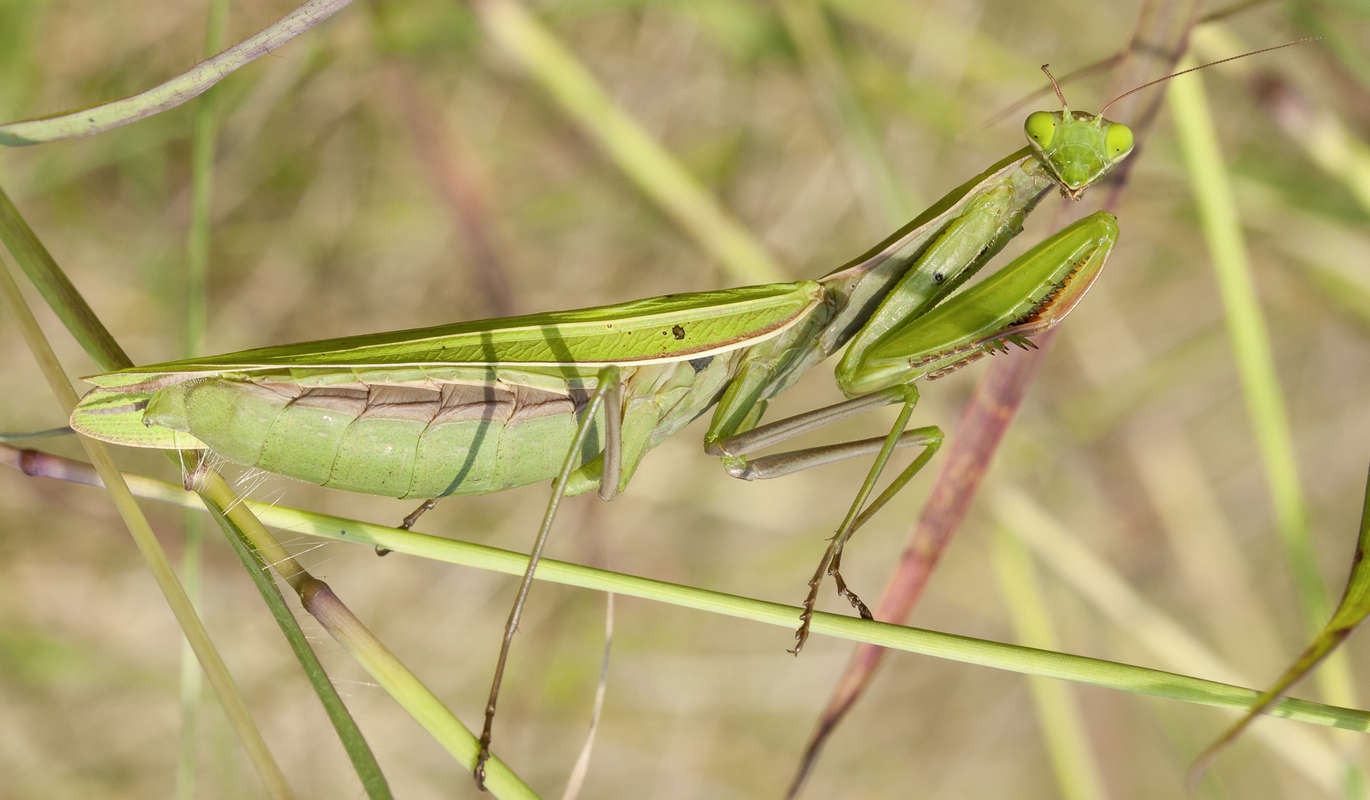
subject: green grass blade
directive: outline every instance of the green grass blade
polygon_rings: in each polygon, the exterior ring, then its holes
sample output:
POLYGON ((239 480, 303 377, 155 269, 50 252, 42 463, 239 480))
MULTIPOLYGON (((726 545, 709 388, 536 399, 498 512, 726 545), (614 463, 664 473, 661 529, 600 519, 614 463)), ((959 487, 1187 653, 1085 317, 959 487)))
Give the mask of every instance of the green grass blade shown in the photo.
MULTIPOLYGON (((840 638, 971 664, 1218 707, 1246 709, 1260 694, 1255 690, 1143 667, 821 612, 815 615, 812 631, 840 638)), ((267 525, 310 536, 383 548, 429 559, 513 575, 523 574, 528 556, 503 549, 250 500, 242 503, 267 525)), ((801 609, 796 607, 543 558, 535 576, 539 580, 641 598, 793 629, 801 609)), ((1271 707, 1270 715, 1362 732, 1370 732, 1370 711, 1334 706, 1287 697, 1271 707)), ((178 504, 195 504, 196 495, 147 477, 132 477, 129 484, 142 496, 178 504)), ((68 479, 88 481, 91 477, 73 478, 81 467, 49 455, 51 461, 62 462, 61 473, 68 479)), ((0 454, 12 449, 0 445, 0 454)))
MULTIPOLYGON (((194 652, 186 640, 182 638, 179 671, 180 737, 175 780, 177 800, 191 800, 197 795, 196 786, 201 756, 198 747, 200 710, 202 703, 202 672, 194 652)), ((203 563, 203 532, 202 517, 195 509, 185 509, 182 514, 185 539, 181 559, 181 581, 192 607, 202 611, 203 563)))
MULTIPOLYGON (((1090 746, 1090 738, 1075 698, 1068 686, 1041 678, 1031 678, 1030 688, 1061 796, 1067 800, 1101 800, 1108 796, 1097 762, 1090 746)), ((1059 646, 1041 586, 1025 547, 1000 524, 992 541, 992 561, 999 587, 1019 641, 1032 647, 1054 648, 1059 646)))
POLYGON ((1370 478, 1368 476, 1357 544, 1347 585, 1337 609, 1319 634, 1271 687, 1265 690, 1247 713, 1197 758, 1192 773, 1192 780, 1197 780, 1220 752, 1232 743, 1241 732, 1283 695, 1299 680, 1342 643, 1370 612, 1370 565, 1365 558, 1370 551, 1370 478))
MULTIPOLYGON (((130 365, 127 358, 8 199, 0 192, 0 238, 21 260, 26 272, 40 289, 45 286, 64 287, 71 295, 58 294, 56 302, 49 300, 77 341, 96 345, 86 349, 103 368, 114 369, 130 365), (75 311, 61 317, 62 309, 75 311), (108 346, 100 344, 107 338, 108 346)), ((194 630, 185 628, 185 635, 225 707, 226 713, 258 770, 269 783, 280 785, 271 789, 273 796, 289 796, 284 779, 252 722, 230 676, 212 674, 213 663, 223 664, 203 628, 186 592, 166 565, 170 583, 162 587, 180 623, 190 620, 205 637, 201 644, 194 630), (183 601, 187 607, 183 610, 176 606, 183 601)), ((166 558, 130 496, 126 503, 120 495, 128 493, 125 485, 116 472, 101 476, 126 523, 161 585, 164 579, 157 573, 166 558), (151 539, 146 543, 141 539, 145 535, 151 539)), ((365 785, 372 786, 380 772, 373 758, 359 759, 354 757, 354 765, 365 785)), ((305 669, 326 708, 330 705, 329 696, 337 694, 322 674, 305 669)), ((75 403, 76 397, 60 368, 54 363, 55 376, 60 374, 64 390, 60 397, 66 414, 75 403)), ((352 730, 338 729, 351 756, 356 748, 347 742, 361 738, 354 725, 352 730)), ((94 448, 99 444, 78 436, 95 463, 94 448)), ((116 469, 106 450, 100 446, 101 455, 110 469, 116 469)), ((282 629, 289 641, 292 637, 290 630, 282 629)), ((267 605, 271 605, 270 595, 264 595, 267 605)), ((239 521, 238 535, 244 535, 239 521)), ((213 507, 206 497, 204 506, 213 507)))
MULTIPOLYGON (((1209 705, 1244 708, 1259 694, 1253 690, 1135 666, 831 614, 816 615, 813 632, 952 660, 1209 705)), ((267 524, 331 540, 357 542, 442 561, 517 575, 525 569, 528 557, 520 553, 341 518, 247 501, 247 505, 267 524)), ((795 626, 800 608, 566 563, 543 560, 536 578, 563 584, 627 595, 788 628, 795 626)), ((1272 710, 1272 714, 1361 731, 1370 731, 1370 712, 1336 707, 1299 700, 1284 700, 1272 710)))
POLYGON ((42 439, 73 435, 74 431, 69 427, 62 427, 45 430, 17 433, 10 433, 0 434, 0 443, 12 444, 42 439))
MULTIPOLYGON (((1309 161, 1318 167, 1328 177, 1344 184, 1348 192, 1366 213, 1370 215, 1370 146, 1334 113, 1312 104, 1309 99, 1301 96, 1293 86, 1273 80, 1260 93, 1273 120, 1286 135, 1289 141, 1303 150, 1309 161)), ((1245 52, 1250 48, 1224 26, 1205 26, 1196 29, 1193 38, 1194 50, 1205 58, 1216 59, 1235 52, 1245 52)), ((1326 46, 1335 47, 1334 37, 1321 33, 1326 46)), ((1351 65, 1344 57, 1341 63, 1351 65)))
POLYGON ((1268 184, 1249 179, 1235 184, 1247 213, 1247 221, 1281 257, 1278 261, 1289 266, 1291 276, 1308 283, 1334 311, 1350 320, 1363 331, 1370 331, 1370 273, 1365 270, 1360 256, 1370 245, 1365 225, 1344 225, 1326 215, 1289 207, 1268 184), (1296 238, 1284 235, 1291 227, 1306 233, 1296 238))
MULTIPOLYGON (((216 92, 205 95, 195 107, 192 122, 191 153, 191 212, 186 241, 186 288, 185 355, 191 356, 203 353, 206 322, 208 267, 209 258, 214 169, 218 130, 216 92)), ((207 32, 207 49, 212 52, 220 48, 227 14, 227 0, 213 0, 207 32)))
MULTIPOLYGON (((203 351, 205 324, 213 169, 217 128, 215 92, 210 91, 196 104, 192 121, 191 172, 192 195, 190 224, 187 232, 185 355, 190 356, 203 351)), ((190 800, 197 795, 196 782, 199 767, 198 724, 201 695, 201 674, 193 653, 183 640, 180 672, 181 738, 176 774, 176 793, 179 800, 190 800)), ((185 542, 182 557, 182 579, 192 604, 200 608, 204 530, 204 517, 195 510, 187 509, 182 515, 185 542)), ((206 55, 211 56, 222 48, 228 10, 228 0, 212 0, 206 25, 206 55)), ((277 607, 264 593, 274 617, 277 607)), ((237 539, 227 529, 230 539, 237 539)))
POLYGON ((61 269, 5 193, 0 188, 0 239, 52 309, 86 352, 104 369, 113 370, 133 365, 131 361, 61 269))
MULTIPOLYGON (((1069 587, 1119 631, 1125 631, 1129 640, 1152 653, 1160 665, 1190 674, 1204 675, 1227 682, 1247 682, 1242 674, 1188 630, 1194 622, 1181 623, 1134 588, 1108 563, 1066 532, 1029 494, 1017 488, 1001 487, 991 495, 993 513, 999 521, 1028 547, 1055 582, 1069 587)), ((1329 794, 1335 793, 1346 770, 1346 759, 1311 731, 1260 727, 1252 734, 1270 753, 1329 794)))
POLYGON ((489 0, 474 5, 486 29, 551 96, 557 105, 580 126, 640 188, 738 280, 749 284, 785 281, 785 275, 750 233, 726 213, 684 168, 627 113, 618 107, 586 68, 550 32, 514 0, 489 0))
MULTIPOLYGON (((378 640, 324 582, 311 575, 283 548, 218 473, 204 468, 196 475, 197 494, 216 517, 223 517, 268 565, 297 592, 303 606, 391 696, 468 770, 474 769, 478 749, 477 738, 432 693, 421 681, 378 640)), ((487 787, 498 797, 535 798, 536 794, 503 763, 492 758, 487 764, 487 787)), ((357 770, 368 786, 380 777, 368 750, 356 729, 347 732, 345 744, 350 738, 364 769, 357 770)), ((340 733, 352 727, 350 716, 341 717, 340 733)), ((332 694, 332 687, 319 669, 318 675, 332 694)))
MULTIPOLYGON (((479 748, 478 739, 377 639, 350 612, 322 582, 314 581, 303 595, 306 607, 393 698, 464 766, 473 770, 479 748)), ((515 775, 503 761, 491 755, 485 764, 485 787, 496 797, 536 800, 538 795, 515 775)))
MULTIPOLYGON (((1199 76, 1190 74, 1169 84, 1168 97, 1225 308, 1227 327, 1275 513, 1276 525, 1295 581, 1305 624, 1310 630, 1318 630, 1331 611, 1326 589, 1319 574, 1308 530, 1307 513, 1297 472, 1297 460, 1270 349, 1269 338, 1252 282, 1235 203, 1199 76)), ((1334 658, 1318 674, 1319 685, 1328 697, 1338 702, 1354 702, 1349 666, 1344 659, 1334 658)))
POLYGON ((821 0, 836 14, 880 37, 896 43, 911 54, 925 58, 930 62, 942 62, 937 57, 926 54, 930 46, 938 50, 938 55, 948 55, 945 66, 949 72, 974 76, 977 80, 996 81, 1007 75, 1021 74, 1031 61, 1022 55, 1023 48, 1003 45, 1004 40, 976 34, 974 28, 959 20, 955 14, 947 14, 933 6, 906 3, 901 0, 821 0), (957 52, 955 58, 944 42, 955 48, 968 48, 963 52, 957 52))
MULTIPOLYGON (((272 797, 289 797, 291 793, 280 770, 251 717, 234 682, 148 524, 130 494, 106 448, 95 442, 78 437, 95 465, 110 495, 211 683, 230 722, 272 797)), ((132 364, 4 193, 0 190, 0 238, 74 337, 99 364, 111 370, 132 364)), ((5 291, 29 343, 63 409, 68 413, 76 401, 76 395, 12 280, 7 267, 0 266, 5 291)))
MULTIPOLYGON (((194 650, 229 720, 263 782, 266 793, 272 798, 288 798, 293 796, 281 771, 255 724, 234 681, 198 615, 177 579, 164 552, 105 447, 100 442, 78 437, 94 468, 99 475, 188 641, 194 650)), ((0 289, 19 324, 25 338, 60 405, 69 412, 77 398, 56 357, 23 299, 7 265, 0 259, 0 289)))
POLYGON ((196 97, 244 65, 275 50, 350 4, 351 0, 309 0, 293 11, 253 36, 165 82, 144 92, 109 102, 63 113, 0 125, 0 144, 12 146, 32 145, 73 137, 93 135, 134 122, 180 105, 196 97))
POLYGON ((874 125, 848 80, 828 21, 816 0, 783 0, 776 8, 796 48, 812 86, 811 96, 828 119, 828 126, 844 153, 855 177, 853 188, 858 198, 862 198, 872 215, 883 219, 888 226, 897 227, 916 214, 915 208, 895 178, 896 172, 885 156, 874 125))
MULTIPOLYGON (((361 780, 368 797, 378 800, 392 797, 388 784, 368 744, 309 643, 297 620, 269 575, 268 568, 241 528, 216 506, 208 505, 211 517, 220 525, 247 573, 253 581, 320 699, 328 716, 361 780)), ((197 513, 199 509, 187 509, 197 513)))

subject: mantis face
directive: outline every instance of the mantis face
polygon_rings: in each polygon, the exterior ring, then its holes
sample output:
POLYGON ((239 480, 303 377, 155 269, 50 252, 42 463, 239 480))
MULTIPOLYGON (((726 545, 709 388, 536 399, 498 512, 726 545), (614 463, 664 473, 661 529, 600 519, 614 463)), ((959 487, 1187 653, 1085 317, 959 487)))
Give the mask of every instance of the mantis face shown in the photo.
POLYGON ((1064 194, 1074 199, 1131 153, 1134 142, 1133 133, 1128 126, 1085 112, 1073 112, 1063 109, 1055 112, 1038 111, 1029 115, 1025 122, 1025 131, 1031 147, 1060 183, 1064 194))

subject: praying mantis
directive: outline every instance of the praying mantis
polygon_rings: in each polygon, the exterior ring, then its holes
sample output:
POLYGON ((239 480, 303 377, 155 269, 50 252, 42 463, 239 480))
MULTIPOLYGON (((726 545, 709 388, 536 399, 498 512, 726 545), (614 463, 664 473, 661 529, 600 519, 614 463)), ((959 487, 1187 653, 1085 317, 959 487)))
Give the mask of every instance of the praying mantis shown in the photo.
POLYGON ((936 377, 1055 325, 1079 302, 1105 263, 1119 232, 1113 215, 1099 211, 1055 234, 980 284, 951 295, 1021 230, 1022 220, 1053 186, 1075 198, 1132 151, 1132 132, 1123 124, 1065 108, 1033 113, 1025 123, 1030 144, 956 189, 900 231, 845 266, 819 279, 654 298, 610 306, 319 341, 132 368, 89 378, 96 386, 73 411, 71 425, 84 435, 123 445, 181 450, 209 448, 239 463, 328 486, 404 499, 484 493, 554 478, 554 488, 509 624, 487 707, 481 761, 488 753, 498 691, 510 641, 561 497, 596 490, 606 501, 625 489, 647 450, 714 407, 704 446, 737 478, 761 480, 872 452, 877 456, 811 581, 793 652, 802 649, 822 579, 828 574, 864 617, 871 614, 841 578, 840 557, 849 537, 929 461, 943 438, 938 427, 907 428, 918 397, 915 380, 936 377), (768 399, 789 387, 802 372, 845 346, 836 379, 848 401, 760 426, 768 399), (903 407, 888 436, 759 456, 758 452, 858 412, 895 402, 903 407), (895 447, 924 448, 875 500, 866 503, 895 447))
POLYGON ((481 494, 552 479, 553 490, 511 613, 486 708, 476 780, 488 756, 498 693, 513 634, 561 498, 594 490, 606 501, 625 489, 648 450, 712 409, 704 446, 735 478, 767 479, 849 458, 874 455, 873 463, 811 577, 792 653, 803 648, 821 584, 828 575, 863 617, 871 613, 841 577, 841 555, 852 535, 930 461, 943 439, 938 427, 908 427, 918 400, 916 380, 936 378, 1009 345, 1030 346, 1030 338, 1060 323, 1085 295, 1105 264, 1119 233, 1114 216, 1099 211, 1060 231, 977 285, 956 291, 1021 231, 1023 220, 1052 188, 1077 199, 1132 152, 1132 130, 1099 114, 1070 111, 1062 95, 1062 110, 1033 112, 1024 123, 1029 144, 952 191, 879 245, 819 279, 659 297, 613 305, 264 348, 144 366, 99 375, 70 418, 72 427, 83 435, 127 446, 216 451, 231 461, 334 488, 402 498, 481 494), (835 378, 847 401, 762 425, 767 403, 808 369, 845 347, 835 378), (888 435, 760 456, 761 452, 854 414, 892 403, 902 407, 888 435), (895 448, 922 447, 922 452, 871 500, 895 448))

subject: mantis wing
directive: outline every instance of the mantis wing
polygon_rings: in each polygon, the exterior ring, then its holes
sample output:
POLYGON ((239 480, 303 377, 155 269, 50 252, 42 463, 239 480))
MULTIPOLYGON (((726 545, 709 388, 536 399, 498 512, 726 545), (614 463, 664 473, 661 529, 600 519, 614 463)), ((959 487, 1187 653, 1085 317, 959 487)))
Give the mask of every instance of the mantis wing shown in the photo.
POLYGON ((816 282, 808 281, 659 297, 602 307, 488 320, 255 349, 206 358, 194 358, 126 369, 87 378, 98 387, 81 399, 71 417, 72 428, 85 435, 123 445, 177 449, 203 448, 203 444, 187 433, 145 424, 143 411, 162 389, 188 381, 227 377, 315 385, 346 383, 389 385, 449 379, 476 382, 500 379, 551 388, 591 383, 598 368, 609 364, 638 365, 699 359, 750 346, 783 332, 820 306, 824 291, 816 282))

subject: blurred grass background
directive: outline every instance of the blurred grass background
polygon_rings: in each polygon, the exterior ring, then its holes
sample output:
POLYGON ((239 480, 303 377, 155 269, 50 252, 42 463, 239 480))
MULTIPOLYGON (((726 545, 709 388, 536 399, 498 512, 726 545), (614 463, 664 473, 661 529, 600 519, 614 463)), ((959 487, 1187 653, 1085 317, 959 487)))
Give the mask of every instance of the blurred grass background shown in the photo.
MULTIPOLYGON (((207 351, 596 304, 742 283, 656 206, 528 79, 464 4, 357 6, 220 85, 207 351)), ((596 78, 761 244, 787 278, 817 276, 860 252, 931 201, 1022 144, 1018 117, 986 125, 993 112, 1039 86, 1042 61, 1064 73, 1125 46, 1136 9, 1073 3, 765 3, 568 0, 527 5, 596 78), (807 14, 819 13, 830 51, 794 45, 807 14)), ((998 492, 1021 492, 1256 684, 1273 678, 1306 641, 1230 355, 1211 269, 1167 118, 1146 137, 1118 212, 1124 237, 1099 285, 1066 326, 990 473, 983 494, 910 622, 1005 641, 1017 636, 991 568, 998 492)), ((1369 213, 1343 165, 1323 172, 1305 151, 1310 119, 1339 122, 1363 141, 1370 116, 1363 74, 1338 43, 1370 41, 1370 24, 1348 7, 1266 5, 1222 23, 1243 47, 1267 46, 1321 24, 1346 36, 1204 75, 1236 186, 1294 435, 1314 538, 1327 582, 1339 588, 1351 554, 1370 445, 1369 213)), ((7 709, 0 758, 13 797, 144 797, 170 794, 178 739, 176 627, 101 493, 0 471, 0 705, 7 709)), ((748 797, 780 794, 850 646, 818 638, 794 661, 787 633, 643 602, 619 601, 607 704, 585 796, 748 797)), ((146 363, 181 354, 192 106, 100 136, 0 153, 4 186, 132 357, 146 363)), ((695 585, 794 603, 865 467, 856 463, 760 485, 734 482, 700 450, 697 424, 649 455, 629 491, 609 505, 585 496, 565 506, 549 555, 695 585)), ((895 655, 820 760, 806 796, 1060 796, 1026 681, 1017 675, 895 655)), ((201 4, 0 2, 0 119, 16 119, 132 94, 199 59, 206 21, 201 4)), ((301 556, 467 724, 478 724, 513 579, 300 539, 301 556)), ((533 590, 501 701, 496 750, 537 788, 558 787, 582 741, 599 666, 604 598, 541 584, 533 590)), ((207 544, 202 611, 294 787, 305 797, 357 796, 357 784, 314 698, 233 556, 213 534, 207 544)), ((1071 687, 1103 791, 1116 798, 1176 795, 1189 760, 1229 718, 1211 709, 1071 687)), ((461 769, 323 636, 317 642, 399 797, 474 796, 461 769)), ((536 485, 497 496, 448 500, 423 520, 423 530, 518 549, 529 546, 547 491, 536 485)), ((1044 594, 1060 650, 1167 667, 1130 629, 1043 571, 1044 594)), ((855 588, 876 596, 931 483, 931 470, 857 539, 843 567, 855 588)), ((1313 797, 1322 791, 1247 738, 1218 764, 1209 797, 1313 797)), ((13 334, 3 337, 4 431, 61 425, 28 353, 13 334)), ((201 797, 252 796, 257 785, 211 699, 201 719, 201 797)), ((253 496, 379 522, 397 522, 413 505, 268 479, 253 496)), ((952 430, 982 364, 925 387, 917 419, 952 430)), ((291 2, 236 2, 226 25, 236 42, 292 8, 291 2)), ((837 400, 826 366, 775 403, 773 416, 837 400)), ((1073 107, 1092 110, 1118 90, 1101 77, 1065 87, 1073 107)), ((1062 219, 1062 202, 1048 198, 1015 253, 1062 219)), ((93 369, 55 324, 53 340, 75 376, 93 369)), ((150 507, 166 547, 177 551, 179 513, 150 507)), ((170 475, 159 456, 125 451, 129 469, 170 475)), ((1365 664, 1370 645, 1351 639, 1352 664, 1365 664)), ((1327 738, 1364 754, 1364 739, 1327 738)))

